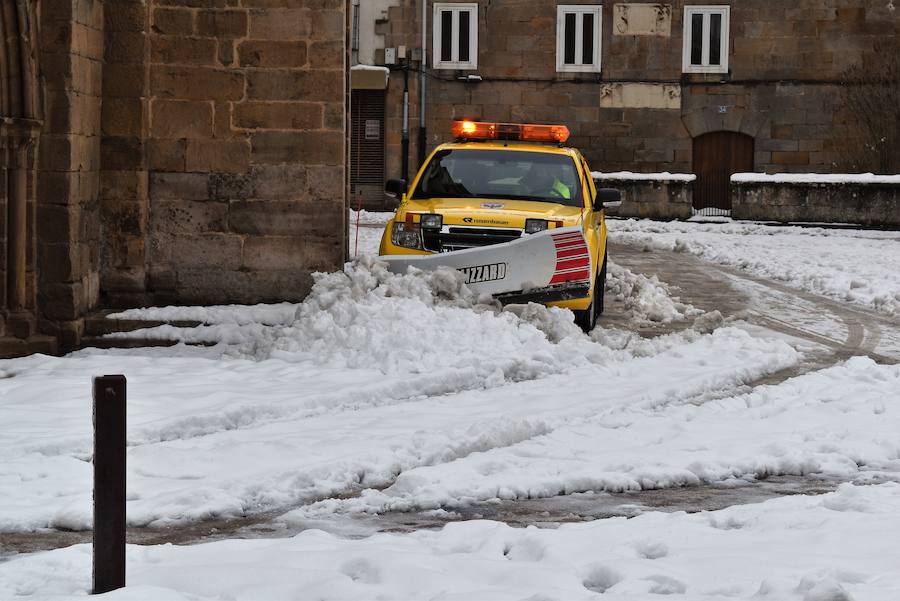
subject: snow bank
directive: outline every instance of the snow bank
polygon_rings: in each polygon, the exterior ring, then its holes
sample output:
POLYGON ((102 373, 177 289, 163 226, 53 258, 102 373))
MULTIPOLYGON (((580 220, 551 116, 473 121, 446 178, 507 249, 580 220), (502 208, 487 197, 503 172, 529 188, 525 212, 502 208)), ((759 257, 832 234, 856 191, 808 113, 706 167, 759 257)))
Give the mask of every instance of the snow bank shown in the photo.
MULTIPOLYGON (((131 319, 191 319, 206 324, 199 327, 158 326, 110 337, 140 337, 229 346, 224 352, 230 356, 261 361, 272 358, 294 362, 308 362, 342 368, 376 368, 385 373, 428 373, 436 370, 476 368, 482 380, 500 373, 504 379, 533 378, 535 373, 558 373, 578 365, 606 361, 614 357, 610 349, 590 342, 574 324, 571 311, 535 305, 502 308, 489 299, 479 299, 463 284, 464 277, 452 269, 397 275, 389 272, 385 264, 366 254, 332 274, 315 274, 315 283, 307 299, 299 305, 203 308, 199 307, 132 310, 117 315, 131 319), (293 320, 287 316, 294 309, 293 320)), ((667 323, 700 314, 696 310, 673 299, 666 284, 611 264, 608 279, 609 293, 624 303, 634 321, 667 323)))
POLYGON ((815 173, 789 174, 745 173, 736 173, 731 176, 731 181, 735 183, 775 183, 800 184, 900 184, 900 175, 875 175, 871 173, 836 174, 819 174, 815 173))
POLYGON ((573 324, 570 312, 536 306, 526 313, 503 311, 489 300, 482 304, 464 284, 464 276, 451 269, 397 275, 389 272, 386 264, 369 255, 350 263, 340 272, 315 275, 315 284, 306 300, 295 307, 294 318, 270 327, 263 323, 239 323, 230 312, 214 310, 205 316, 190 308, 182 315, 176 310, 131 312, 127 315, 179 318, 189 315, 211 325, 192 328, 179 328, 167 325, 141 330, 136 334, 148 338, 174 339, 185 342, 229 345, 228 355, 261 361, 273 358, 294 362, 308 362, 342 368, 376 368, 385 373, 423 373, 474 367, 486 377, 497 374, 517 380, 516 372, 558 372, 584 361, 603 361, 612 355, 597 345, 575 355, 571 346, 588 343, 573 324), (552 332, 551 341, 540 328, 552 332), (561 346, 555 343, 573 338, 561 346))
POLYGON ((594 180, 618 180, 641 181, 674 182, 692 182, 696 180, 696 175, 692 174, 671 173, 667 172, 655 173, 638 173, 627 171, 622 171, 618 172, 592 172, 591 175, 594 180))
POLYGON ((658 249, 689 253, 708 261, 738 268, 759 276, 774 279, 803 290, 870 308, 889 315, 900 315, 900 273, 895 266, 900 253, 900 236, 895 232, 768 226, 750 223, 708 224, 627 220, 613 220, 608 222, 610 241, 641 246, 649 250, 658 249))
MULTIPOLYGON (((450 524, 438 531, 421 531, 408 535, 382 534, 352 541, 311 529, 289 539, 233 540, 186 546, 129 546, 127 550, 128 587, 105 595, 110 600, 151 601, 297 599, 344 601, 380 599, 570 600, 609 599, 613 601, 632 601, 666 595, 685 601, 720 601, 724 599, 776 599, 786 601, 847 601, 853 599, 892 601, 900 597, 896 559, 900 554, 900 538, 888 534, 900 530, 900 485, 892 483, 875 486, 842 485, 836 492, 820 496, 794 496, 717 511, 692 514, 647 513, 631 519, 617 518, 582 524, 566 524, 555 529, 515 528, 491 521, 471 521, 450 524)), ((81 598, 90 590, 90 545, 77 546, 15 558, 0 564, 0 589, 22 599, 53 598, 58 600, 81 598)))

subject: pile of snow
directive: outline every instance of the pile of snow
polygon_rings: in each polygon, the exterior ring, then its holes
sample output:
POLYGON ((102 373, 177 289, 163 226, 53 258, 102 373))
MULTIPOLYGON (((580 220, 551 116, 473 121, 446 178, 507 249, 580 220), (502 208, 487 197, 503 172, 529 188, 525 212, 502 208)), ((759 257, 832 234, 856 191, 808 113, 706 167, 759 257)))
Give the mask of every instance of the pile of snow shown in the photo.
MULTIPOLYGON (((558 373, 578 365, 608 361, 614 356, 610 349, 592 342, 602 342, 602 337, 586 338, 575 325, 571 311, 534 304, 502 308, 489 298, 479 299, 464 284, 464 275, 447 267, 430 273, 413 270, 403 275, 394 274, 377 258, 367 254, 345 265, 344 271, 314 275, 315 283, 308 297, 300 305, 279 305, 271 307, 199 307, 129 310, 116 316, 131 319, 195 320, 205 324, 198 327, 178 327, 166 324, 110 337, 137 337, 229 346, 228 356, 258 360, 274 359, 321 364, 342 368, 376 368, 385 373, 431 373, 437 370, 474 369, 482 380, 500 377, 513 380, 545 373, 558 373)), ((696 316, 700 312, 673 299, 666 284, 611 264, 607 284, 610 294, 623 303, 634 321, 664 323, 696 316)))
POLYGON ((639 323, 669 323, 700 315, 702 312, 689 304, 683 303, 671 296, 670 288, 666 283, 660 282, 657 276, 648 277, 642 274, 637 274, 610 261, 606 288, 606 292, 610 297, 623 302, 626 311, 631 319, 639 323))
POLYGON ((708 224, 627 220, 608 221, 611 242, 641 246, 648 250, 658 249, 689 253, 708 261, 738 268, 759 276, 781 281, 803 290, 860 305, 891 315, 900 315, 900 271, 895 266, 900 253, 900 236, 895 232, 769 226, 750 223, 708 224))
POLYGON ((638 173, 627 171, 622 171, 618 172, 592 172, 591 175, 595 181, 610 180, 641 181, 672 182, 692 182, 696 180, 696 175, 692 174, 672 173, 667 172, 655 173, 638 173))
POLYGON ((168 339, 191 343, 222 344, 231 346, 226 352, 231 356, 261 361, 273 358, 298 363, 307 362, 341 368, 375 368, 387 374, 432 373, 438 370, 474 369, 484 378, 518 379, 540 373, 564 371, 580 363, 607 361, 612 353, 581 336, 568 311, 535 306, 526 311, 504 311, 489 299, 479 299, 464 285, 464 276, 450 267, 431 272, 412 271, 405 275, 394 274, 376 257, 365 256, 347 264, 342 272, 315 275, 315 283, 305 302, 294 307, 294 317, 271 326, 264 323, 238 323, 230 312, 216 309, 203 316, 200 308, 187 308, 182 316, 177 309, 132 311, 127 314, 130 318, 193 317, 207 324, 199 327, 157 326, 121 336, 168 339), (586 347, 576 353, 574 346, 586 347))
MULTIPOLYGON (((890 535, 900 530, 900 485, 892 483, 866 487, 843 485, 835 492, 819 496, 793 496, 708 513, 647 513, 631 519, 617 518, 581 524, 565 524, 556 529, 514 528, 490 520, 453 523, 438 531, 421 531, 410 534, 379 534, 361 540, 343 539, 313 529, 287 539, 233 540, 186 546, 129 546, 127 550, 128 587, 105 595, 110 600, 149 601, 304 599, 331 601, 386 599, 571 600, 609 599, 615 601, 650 599, 664 594, 682 600, 763 599, 806 601, 894 600, 900 598, 900 583, 896 563, 900 553, 900 537, 890 535)), ((19 598, 81 599, 91 588, 91 546, 77 546, 12 559, 0 565, 0 589, 19 598)))
POLYGON ((828 184, 832 185, 849 184, 900 184, 900 175, 877 175, 870 173, 836 174, 819 174, 815 173, 789 174, 745 173, 736 173, 731 176, 731 181, 735 183, 775 183, 798 184, 828 184))

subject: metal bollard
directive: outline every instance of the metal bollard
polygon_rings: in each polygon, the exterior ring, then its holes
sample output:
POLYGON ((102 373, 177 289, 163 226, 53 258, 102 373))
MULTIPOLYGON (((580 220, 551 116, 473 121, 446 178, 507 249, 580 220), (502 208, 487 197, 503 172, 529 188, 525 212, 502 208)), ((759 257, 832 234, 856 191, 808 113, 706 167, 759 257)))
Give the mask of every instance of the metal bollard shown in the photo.
POLYGON ((125 546, 126 524, 125 512, 126 456, 126 378, 122 375, 110 375, 93 378, 94 463, 93 594, 99 594, 125 587, 125 546))

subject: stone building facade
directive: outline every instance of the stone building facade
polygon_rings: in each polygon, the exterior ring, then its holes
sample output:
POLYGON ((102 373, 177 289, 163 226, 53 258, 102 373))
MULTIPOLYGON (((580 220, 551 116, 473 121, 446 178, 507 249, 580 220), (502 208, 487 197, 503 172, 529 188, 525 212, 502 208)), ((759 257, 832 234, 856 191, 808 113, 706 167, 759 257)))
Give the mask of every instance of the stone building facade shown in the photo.
MULTIPOLYGON (((426 123, 428 149, 450 138, 450 122, 456 118, 567 124, 572 132, 571 144, 582 148, 593 168, 604 171, 677 172, 698 173, 698 184, 734 170, 777 172, 832 172, 843 169, 844 143, 853 132, 852 119, 840 101, 841 74, 850 66, 871 61, 880 45, 900 37, 900 6, 881 0, 798 0, 790 3, 759 0, 649 3, 572 0, 549 2, 542 0, 439 2, 427 0, 426 123), (595 9, 599 69, 570 72, 558 68, 566 13, 579 9, 595 9), (470 50, 478 65, 435 65, 434 32, 442 10, 471 7, 475 27, 468 39, 478 38, 470 50), (691 69, 693 8, 717 10, 725 24, 722 69, 691 69)), ((388 53, 404 45, 414 58, 421 45, 421 0, 394 0, 384 19, 369 25, 381 33, 388 53)), ((400 121, 402 114, 402 64, 394 64, 387 95, 385 178, 400 176, 400 121)), ((418 73, 423 63, 412 60, 410 119, 413 173, 418 161, 418 73)), ((385 63, 385 49, 376 53, 376 64, 385 63)), ((710 52, 700 45, 697 56, 710 52)))
POLYGON ((346 255, 345 180, 349 61, 347 0, 3 0, 0 21, 6 45, 0 44, 0 157, 0 356, 76 348, 84 332, 84 316, 99 309, 170 303, 183 304, 299 300, 309 291, 312 271, 337 269, 346 255))

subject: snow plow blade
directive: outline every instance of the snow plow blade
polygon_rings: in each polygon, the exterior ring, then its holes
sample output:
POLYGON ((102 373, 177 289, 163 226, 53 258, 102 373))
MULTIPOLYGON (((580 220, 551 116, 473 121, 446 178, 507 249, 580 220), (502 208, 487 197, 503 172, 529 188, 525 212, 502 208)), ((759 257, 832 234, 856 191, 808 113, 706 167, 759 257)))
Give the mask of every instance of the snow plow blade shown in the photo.
POLYGON ((490 294, 505 304, 520 304, 530 302, 547 303, 587 297, 590 291, 593 268, 591 257, 581 227, 574 226, 547 230, 522 237, 510 242, 430 255, 390 255, 379 257, 388 262, 391 272, 404 274, 411 266, 428 272, 444 265, 456 269, 465 275, 467 286, 477 294, 490 294))

